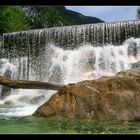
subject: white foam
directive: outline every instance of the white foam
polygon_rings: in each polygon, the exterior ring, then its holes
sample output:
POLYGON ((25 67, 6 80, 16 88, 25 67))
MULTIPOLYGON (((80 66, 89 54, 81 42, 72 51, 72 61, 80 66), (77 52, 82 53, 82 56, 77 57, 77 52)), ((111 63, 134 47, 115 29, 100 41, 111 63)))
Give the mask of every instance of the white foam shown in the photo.
MULTIPOLYGON (((136 63, 134 62, 140 61, 140 38, 135 39, 131 38, 127 40, 121 45, 117 46, 109 45, 101 47, 100 46, 96 47, 92 46, 89 44, 84 45, 76 49, 72 50, 65 50, 52 44, 46 47, 45 55, 42 64, 43 65, 41 73, 40 72, 41 77, 40 81, 55 82, 67 84, 69 83, 78 82, 83 80, 87 80, 96 79, 102 76, 110 76, 114 75, 118 72, 125 69, 129 69, 131 67, 131 63, 136 63), (135 57, 132 52, 132 54, 128 55, 130 45, 134 41, 137 45, 137 54, 135 57)), ((5 101, 12 101, 15 106, 14 107, 0 108, 0 115, 11 116, 24 116, 31 115, 38 107, 49 99, 56 91, 42 90, 37 90, 18 89, 12 90, 12 94, 3 100, 0 100, 0 106, 5 105, 5 101), (35 104, 31 104, 30 100, 34 97, 40 96, 41 95, 45 95, 44 99, 39 102, 35 104)), ((3 74, 6 68, 12 69, 13 73, 13 78, 19 77, 20 79, 24 78, 24 68, 27 72, 27 67, 23 67, 27 65, 27 56, 19 60, 17 59, 10 62, 5 59, 1 60, 4 62, 0 70, 0 75, 4 75, 3 74), (20 69, 21 71, 18 77, 19 65, 20 60, 20 69)), ((31 72, 35 70, 30 69, 30 80, 36 80, 38 76, 33 72, 31 72)))

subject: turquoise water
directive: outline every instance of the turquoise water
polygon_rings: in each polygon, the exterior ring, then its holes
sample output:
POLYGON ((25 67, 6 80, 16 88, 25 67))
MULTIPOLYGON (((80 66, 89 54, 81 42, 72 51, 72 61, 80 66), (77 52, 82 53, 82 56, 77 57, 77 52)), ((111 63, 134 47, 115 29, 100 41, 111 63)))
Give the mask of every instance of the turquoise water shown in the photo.
POLYGON ((61 118, 48 118, 50 119, 44 118, 38 118, 30 116, 28 117, 16 118, 10 117, 12 118, 5 118, 5 117, 0 119, 0 131, 1 135, 3 132, 4 134, 11 133, 17 134, 30 133, 37 133, 42 134, 40 133, 51 134, 49 133, 58 134, 100 134, 118 134, 123 133, 135 134, 139 134, 140 132, 140 122, 113 122, 115 123, 107 122, 101 122, 90 120, 73 120, 61 118))

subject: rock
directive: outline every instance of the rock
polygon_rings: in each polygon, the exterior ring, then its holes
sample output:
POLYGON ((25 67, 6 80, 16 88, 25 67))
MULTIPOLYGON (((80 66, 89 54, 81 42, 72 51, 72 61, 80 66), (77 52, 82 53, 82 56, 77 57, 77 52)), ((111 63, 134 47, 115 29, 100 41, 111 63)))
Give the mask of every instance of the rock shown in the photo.
POLYGON ((6 59, 0 59, 0 70, 7 61, 6 60, 6 59))
POLYGON ((29 103, 33 104, 37 104, 38 103, 45 98, 45 95, 39 95, 37 96, 33 96, 35 97, 29 96, 23 96, 18 99, 18 101, 23 102, 21 103, 26 103, 31 104, 29 103))
POLYGON ((1 97, 1 99, 5 99, 7 97, 11 94, 11 88, 4 86, 2 86, 1 97))
POLYGON ((6 78, 11 78, 12 76, 12 70, 8 69, 7 68, 3 76, 8 77, 6 78))
POLYGON ((45 95, 38 95, 40 96, 33 97, 30 101, 30 103, 35 104, 39 103, 39 102, 45 98, 45 95))
POLYGON ((12 102, 13 101, 8 100, 3 103, 6 105, 11 107, 16 105, 12 102))
POLYGON ((10 100, 6 100, 4 103, 4 106, 9 108, 18 107, 23 107, 23 105, 19 102, 18 101, 14 101, 14 102, 10 100))
POLYGON ((18 101, 25 103, 30 103, 30 97, 28 96, 23 96, 19 98, 18 101))
POLYGON ((62 81, 61 76, 62 78, 61 74, 62 76, 62 71, 60 66, 58 65, 54 65, 52 71, 52 73, 48 80, 50 82, 58 82, 62 81))
MULTIPOLYGON (((2 86, 1 95, 1 99, 4 99, 11 94, 11 88, 10 88, 6 86, 2 86)), ((8 69, 7 68, 3 76, 6 77, 11 78, 12 76, 12 70, 8 69)))
POLYGON ((140 61, 139 61, 135 63, 132 63, 131 66, 133 68, 140 68, 140 61))
POLYGON ((75 119, 92 119, 104 121, 105 120, 120 120, 129 121, 140 120, 140 68, 136 68, 138 69, 132 69, 120 72, 114 76, 110 77, 102 77, 98 79, 94 80, 88 80, 73 84, 68 85, 62 88, 50 98, 50 100, 46 102, 36 110, 33 116, 45 116, 43 117, 60 116, 75 119))
POLYGON ((90 52, 86 52, 83 54, 79 63, 80 69, 84 72, 89 71, 93 71, 93 69, 95 69, 96 56, 94 51, 88 51, 90 52))
MULTIPOLYGON (((12 66, 14 65, 10 64, 10 62, 6 59, 0 59, 0 74, 5 77, 10 78, 12 77, 12 69, 13 67, 12 66)), ((2 86, 2 89, 0 94, 0 98, 3 99, 4 99, 11 94, 11 88, 4 86, 2 86)))
POLYGON ((131 56, 129 55, 134 56, 136 57, 139 51, 139 47, 140 48, 138 44, 134 41, 133 40, 129 43, 128 50, 128 55, 131 56))

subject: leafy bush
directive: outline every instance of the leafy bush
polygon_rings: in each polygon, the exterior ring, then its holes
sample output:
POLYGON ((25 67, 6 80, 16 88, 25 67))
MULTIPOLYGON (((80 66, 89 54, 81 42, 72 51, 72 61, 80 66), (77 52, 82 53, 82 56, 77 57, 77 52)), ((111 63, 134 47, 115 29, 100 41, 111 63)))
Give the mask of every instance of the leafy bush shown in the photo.
POLYGON ((25 30, 30 29, 30 27, 28 23, 25 15, 23 11, 24 10, 22 10, 18 7, 6 6, 4 7, 0 7, 0 30, 1 34, 3 32, 11 32, 25 30))

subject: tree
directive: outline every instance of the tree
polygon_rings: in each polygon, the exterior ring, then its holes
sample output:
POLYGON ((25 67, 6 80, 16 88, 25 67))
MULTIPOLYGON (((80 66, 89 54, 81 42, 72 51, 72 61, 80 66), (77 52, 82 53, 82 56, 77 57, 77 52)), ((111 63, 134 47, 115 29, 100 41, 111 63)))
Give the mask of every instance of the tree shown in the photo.
POLYGON ((57 7, 53 6, 22 6, 23 10, 28 18, 30 24, 33 29, 40 28, 54 27, 59 26, 72 25, 76 24, 75 20, 68 15, 67 12, 67 11, 64 6, 55 6, 57 7))
POLYGON ((64 85, 56 83, 43 82, 39 81, 35 81, 21 80, 13 80, 9 78, 1 76, 0 77, 0 85, 6 86, 10 88, 14 88, 16 89, 20 88, 23 89, 44 89, 57 90, 61 88, 67 86, 65 85, 64 85))
POLYGON ((30 27, 27 21, 26 15, 25 14, 22 9, 18 8, 20 7, 10 6, 3 6, 5 7, 0 7, 0 33, 7 32, 11 32, 25 30, 30 29, 30 27))
POLYGON ((137 16, 139 20, 140 18, 140 8, 137 8, 137 16))

